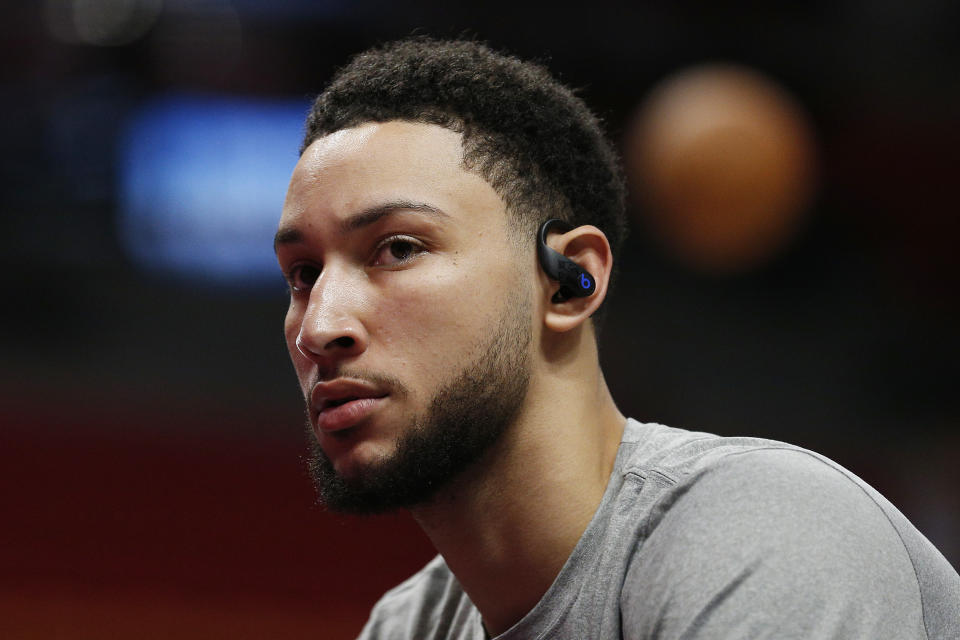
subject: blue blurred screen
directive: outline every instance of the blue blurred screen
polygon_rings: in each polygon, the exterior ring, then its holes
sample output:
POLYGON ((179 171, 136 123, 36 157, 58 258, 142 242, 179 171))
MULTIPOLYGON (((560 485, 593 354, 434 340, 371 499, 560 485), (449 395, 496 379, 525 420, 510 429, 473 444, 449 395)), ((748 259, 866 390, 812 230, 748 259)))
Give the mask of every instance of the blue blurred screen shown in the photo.
POLYGON ((122 136, 119 157, 120 239, 134 262, 141 268, 155 274, 194 282, 250 288, 276 287, 280 276, 271 245, 289 179, 296 163, 308 102, 177 95, 153 99, 135 114, 122 136))

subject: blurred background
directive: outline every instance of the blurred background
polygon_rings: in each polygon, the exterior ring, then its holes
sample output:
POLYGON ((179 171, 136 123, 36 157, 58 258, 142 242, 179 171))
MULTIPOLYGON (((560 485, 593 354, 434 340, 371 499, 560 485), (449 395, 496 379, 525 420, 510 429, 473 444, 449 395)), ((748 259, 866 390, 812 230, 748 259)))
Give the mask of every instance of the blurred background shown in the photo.
POLYGON ((960 5, 950 1, 761 3, 648 2, 563 5, 496 2, 459 8, 452 3, 367 0, 42 0, 6 3, 0 11, 3 63, 0 69, 0 252, 3 308, 0 336, 0 635, 6 638, 353 638, 377 597, 432 557, 431 548, 407 517, 343 518, 318 509, 305 471, 301 400, 280 333, 286 290, 273 262, 271 242, 309 101, 353 52, 411 33, 478 37, 525 58, 539 59, 598 111, 623 154, 631 190, 631 229, 600 350, 608 382, 625 414, 689 429, 781 439, 817 450, 845 465, 886 494, 957 567, 960 563, 959 251, 960 5))

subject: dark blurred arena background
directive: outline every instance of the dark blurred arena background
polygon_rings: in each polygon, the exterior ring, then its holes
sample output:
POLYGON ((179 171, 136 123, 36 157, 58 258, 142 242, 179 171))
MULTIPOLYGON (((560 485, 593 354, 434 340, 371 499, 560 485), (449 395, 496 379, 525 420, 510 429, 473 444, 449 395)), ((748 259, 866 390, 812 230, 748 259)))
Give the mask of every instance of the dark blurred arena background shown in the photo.
POLYGON ((3 310, 0 337, 0 636, 7 638, 352 638, 377 596, 430 558, 430 547, 406 516, 348 520, 317 509, 303 466, 302 404, 280 332, 286 297, 269 248, 308 101, 352 52, 410 33, 477 37, 523 57, 539 59, 584 97, 622 147, 630 180, 632 227, 601 348, 607 379, 624 414, 690 429, 783 439, 830 455, 881 490, 960 567, 960 335, 960 222, 960 4, 948 1, 760 3, 666 2, 543 4, 496 2, 462 8, 442 2, 207 0, 40 0, 5 3, 2 10, 0 229, 3 310))

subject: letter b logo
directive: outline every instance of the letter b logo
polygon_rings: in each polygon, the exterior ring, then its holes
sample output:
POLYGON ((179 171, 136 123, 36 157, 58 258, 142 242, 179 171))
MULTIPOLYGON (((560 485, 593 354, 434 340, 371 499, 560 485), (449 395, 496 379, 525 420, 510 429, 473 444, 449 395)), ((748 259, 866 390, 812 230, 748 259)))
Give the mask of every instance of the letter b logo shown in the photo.
POLYGON ((590 288, 591 282, 589 278, 585 274, 581 273, 580 276, 580 286, 585 290, 590 288))

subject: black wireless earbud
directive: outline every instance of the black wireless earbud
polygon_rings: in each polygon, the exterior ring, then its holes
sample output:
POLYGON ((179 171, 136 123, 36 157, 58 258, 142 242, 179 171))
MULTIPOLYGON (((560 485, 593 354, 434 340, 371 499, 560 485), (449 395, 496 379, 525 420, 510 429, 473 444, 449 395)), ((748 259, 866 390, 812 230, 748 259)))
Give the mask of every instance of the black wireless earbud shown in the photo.
POLYGON ((550 219, 542 224, 538 233, 538 259, 543 269, 550 278, 559 282, 561 286, 551 299, 552 303, 561 303, 572 297, 587 297, 594 293, 596 286, 593 276, 583 268, 571 260, 547 246, 546 239, 551 227, 558 226, 564 231, 571 229, 570 225, 560 219, 550 219))

